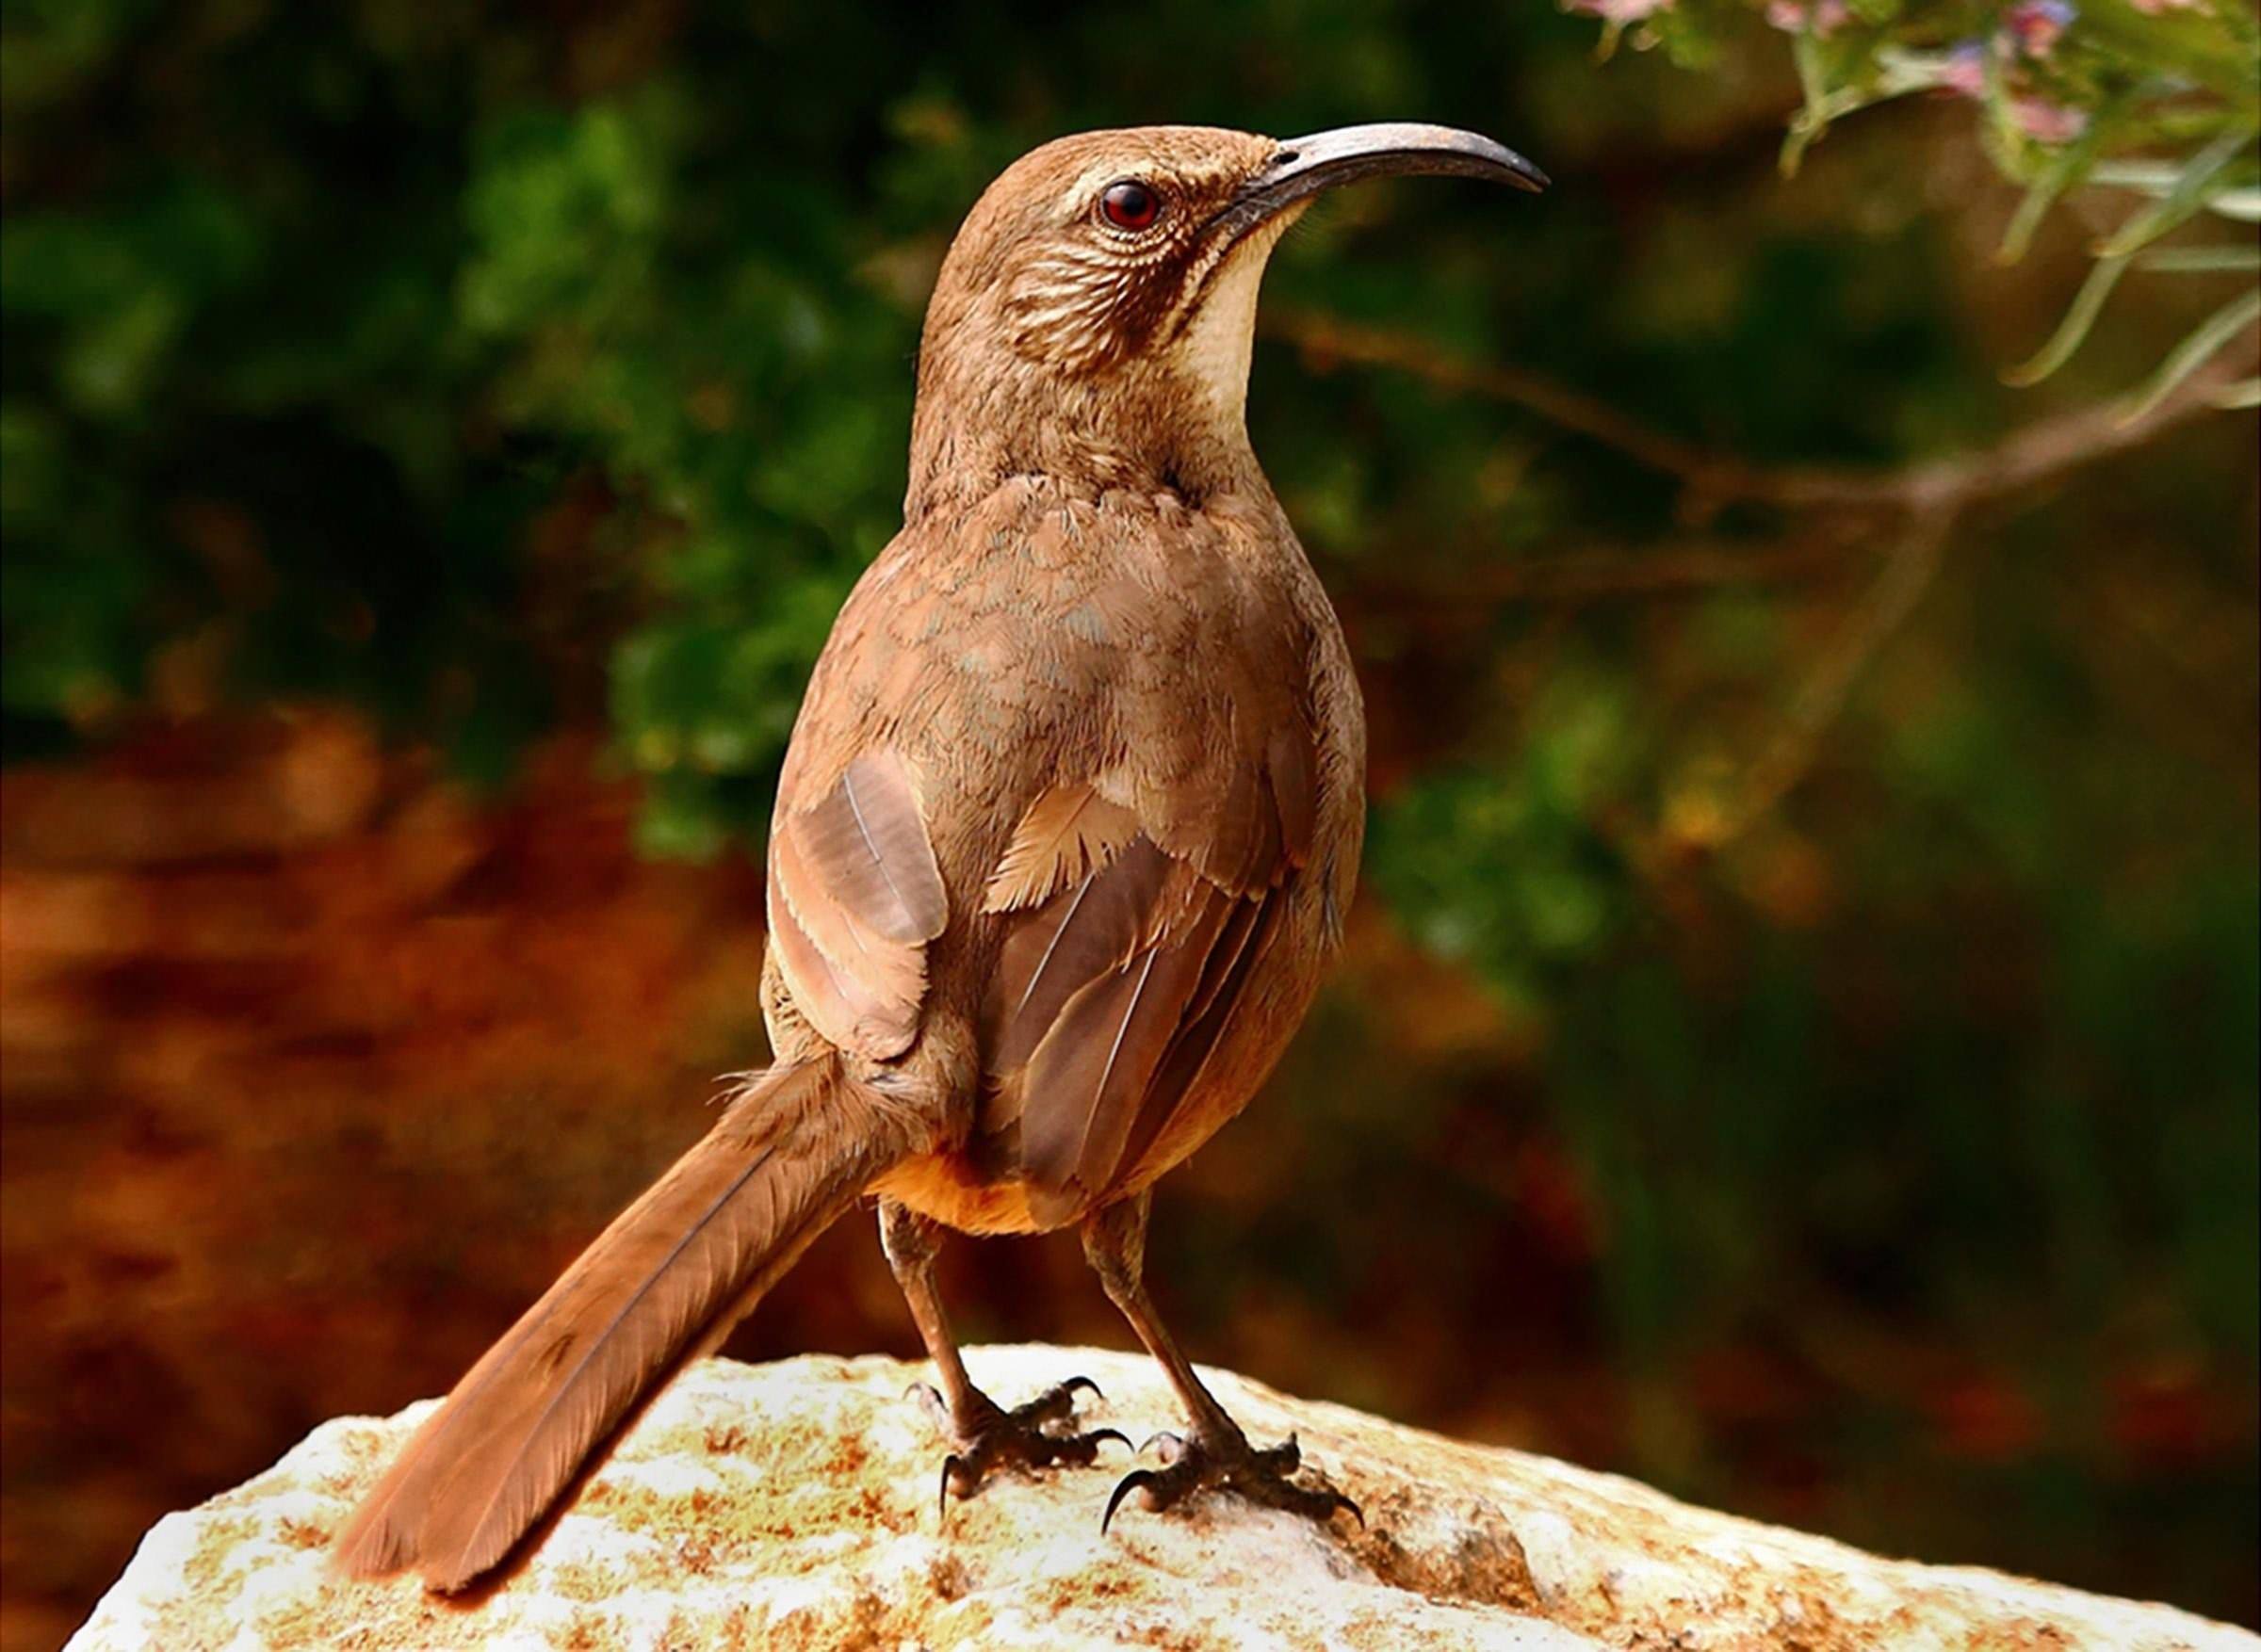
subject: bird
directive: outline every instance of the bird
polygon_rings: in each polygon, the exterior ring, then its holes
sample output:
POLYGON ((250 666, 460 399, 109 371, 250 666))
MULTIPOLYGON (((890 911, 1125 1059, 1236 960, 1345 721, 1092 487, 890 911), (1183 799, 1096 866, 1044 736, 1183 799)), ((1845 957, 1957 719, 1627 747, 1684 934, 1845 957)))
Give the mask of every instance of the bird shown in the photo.
POLYGON ((1012 163, 972 206, 941 264, 920 336, 903 526, 849 595, 813 670, 783 763, 767 846, 766 948, 759 994, 773 1063, 742 1083, 712 1128, 599 1236, 426 1419, 337 1536, 335 1561, 354 1577, 415 1571, 435 1594, 464 1592, 536 1543, 546 1520, 674 1375, 712 1350, 822 1230, 866 1198, 876 1198, 883 1247, 937 1374, 919 1394, 945 1440, 940 1499, 974 1496, 996 1472, 1090 1466, 1119 1432, 1078 1429, 1079 1376, 1008 1410, 972 1383, 949 1325, 935 1270, 944 1238, 1079 1230, 1101 1287, 1168 1376, 1187 1421, 1114 1487, 1101 1530, 1129 1497, 1158 1513, 1206 1491, 1326 1521, 1356 1505, 1301 1464, 1297 1442, 1254 1446, 1201 1381, 1157 1312, 1143 1273, 1152 1185, 1251 1101, 1301 1020, 1341 940, 1363 842, 1365 736, 1359 690, 1340 621, 1254 454, 1244 418, 1260 283, 1279 238, 1322 191, 1365 178, 1435 173, 1543 189, 1540 169, 1488 137, 1439 125, 1386 121, 1283 140, 1223 128, 1150 125, 1053 139, 1012 163))

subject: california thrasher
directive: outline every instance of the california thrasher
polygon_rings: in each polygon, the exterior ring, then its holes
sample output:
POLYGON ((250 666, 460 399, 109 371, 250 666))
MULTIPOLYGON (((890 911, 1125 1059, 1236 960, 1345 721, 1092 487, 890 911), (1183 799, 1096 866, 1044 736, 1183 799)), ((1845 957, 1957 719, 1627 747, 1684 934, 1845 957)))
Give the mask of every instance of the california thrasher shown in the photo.
POLYGON ((815 669, 783 769, 770 839, 764 1007, 775 1063, 745 1084, 712 1131, 619 1218, 459 1384, 359 1510, 339 1541, 343 1566, 365 1576, 415 1566, 434 1590, 462 1590, 506 1558, 671 1375, 713 1347, 821 1231, 868 1192, 878 1195, 884 1245, 941 1380, 925 1396, 950 1443, 942 1493, 970 1494, 997 1466, 1090 1463, 1112 1432, 1074 1433, 1075 1380, 1006 1412, 971 1384, 948 1327, 932 1270, 941 1232, 1030 1233, 1081 1223, 1087 1257, 1182 1400, 1191 1428, 1115 1488, 1160 1509, 1207 1486, 1326 1519, 1347 1499, 1297 1481, 1295 1443, 1257 1450, 1210 1394, 1158 1318, 1140 1279, 1150 1186, 1248 1102, 1301 1019, 1339 936, 1362 843, 1364 734, 1360 699, 1338 621, 1249 445, 1244 416, 1258 286, 1274 244, 1321 189, 1376 174, 1455 173, 1542 188, 1538 169, 1487 138, 1431 125, 1380 123, 1283 141, 1227 130, 1163 127, 1086 134, 1046 144, 1007 169, 971 211, 943 263, 921 338, 903 528, 855 587, 815 669))

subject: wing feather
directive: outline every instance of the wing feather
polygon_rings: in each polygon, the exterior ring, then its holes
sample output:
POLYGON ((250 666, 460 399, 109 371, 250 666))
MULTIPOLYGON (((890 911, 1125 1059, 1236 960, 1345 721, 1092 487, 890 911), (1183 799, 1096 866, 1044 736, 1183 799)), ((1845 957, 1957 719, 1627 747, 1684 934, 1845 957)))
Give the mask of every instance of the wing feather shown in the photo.
POLYGON ((789 907, 791 919, 830 966, 835 979, 854 985, 849 989, 867 1012, 876 1010, 891 1019, 914 1014, 923 995, 925 983, 924 944, 887 940, 867 928, 849 908, 833 899, 829 887, 808 870, 793 833, 779 834, 773 852, 773 884, 789 907))
POLYGON ((835 788, 809 807, 787 815, 783 823, 811 872, 841 908, 881 938, 901 943, 923 943, 940 934, 947 922, 947 903, 939 871, 915 789, 902 758, 889 750, 878 749, 862 753, 848 764, 835 788))
POLYGON ((845 1049, 879 1060, 900 1055, 915 1038, 926 988, 925 947, 947 924, 947 902, 928 831, 906 766, 894 752, 878 747, 850 761, 834 788, 807 809, 783 809, 772 835, 767 898, 771 942, 794 1002, 820 1034, 845 1049))
POLYGON ((1085 987, 1065 1009, 1029 1061, 1025 1081, 1033 1104, 1023 1111, 1021 1144, 1022 1167, 1041 1195, 1076 1208, 1095 1199, 1109 1184, 1159 1064, 1176 1036, 1211 949, 1227 917, 1228 897, 1212 890, 1186 933, 1147 949, 1085 987))
POLYGON ((995 914, 1041 904, 1064 888, 1082 883, 1108 864, 1139 832, 1134 812, 1104 798, 1094 786, 1053 786, 1041 795, 1022 818, 986 889, 983 910, 995 914))
POLYGON ((1248 983, 1270 945, 1281 913, 1282 898, 1275 892, 1257 901, 1242 902, 1234 923, 1212 952, 1202 987, 1190 1004, 1179 1030, 1159 1063, 1151 1081, 1148 1104, 1141 1109, 1121 1152, 1120 1163, 1125 1175, 1135 1174, 1149 1150, 1173 1126, 1211 1058, 1246 1004, 1248 983))
POLYGON ((1297 721, 1277 727, 1269 742, 1267 774, 1281 827, 1284 857, 1288 864, 1298 866, 1308 862, 1313 843, 1317 807, 1313 757, 1309 732, 1297 721))
MULTIPOLYGON (((839 1047, 876 1059, 888 1059, 907 1048, 917 1032, 920 996, 885 996, 852 970, 829 961, 801 923, 782 880, 776 874, 774 854, 767 897, 769 941, 799 1010, 821 1035, 839 1047)), ((916 957, 920 949, 904 948, 916 957)))
MULTIPOLYGON (((1289 850, 1309 828, 1293 818, 1297 784, 1292 757, 1281 760, 1282 781, 1268 785, 1261 767, 1249 773, 1238 808, 1213 813, 1202 843, 1222 849, 1208 858, 1192 843, 1166 848, 1146 831, 1033 907, 1012 909, 984 1021, 993 1085, 988 1126, 1010 1136, 1035 1212, 1046 1222, 1065 1221, 1098 1202, 1166 1126, 1230 1024, 1295 864, 1289 850)), ((1031 809, 1007 853, 1016 891, 1044 886, 1029 867, 1085 856, 1077 834, 1092 805, 1070 793, 1095 787, 1054 789, 1031 809), (1014 862, 1015 847, 1045 844, 1014 862)))
POLYGON ((993 980, 990 1016, 992 1061, 1004 1071, 1025 1066, 1074 996, 1092 982, 1120 968, 1135 954, 1160 911, 1179 866, 1142 835, 1107 865, 1026 917, 1008 936, 993 980))

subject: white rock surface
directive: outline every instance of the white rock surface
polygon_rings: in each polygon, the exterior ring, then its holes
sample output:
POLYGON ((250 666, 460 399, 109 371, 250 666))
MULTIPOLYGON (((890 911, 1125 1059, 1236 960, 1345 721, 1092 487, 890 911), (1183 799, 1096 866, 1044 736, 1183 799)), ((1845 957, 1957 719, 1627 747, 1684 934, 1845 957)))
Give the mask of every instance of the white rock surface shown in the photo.
MULTIPOLYGON (((1098 1514, 1126 1454, 1108 1447, 1103 1468, 994 1482, 938 1524, 935 1502, 941 1449, 903 1390, 922 1370, 890 1359, 806 1357, 757 1368, 708 1360, 658 1401, 522 1570, 479 1601, 428 1597, 413 1581, 349 1583, 327 1568, 330 1537, 431 1402, 386 1420, 339 1419, 320 1427, 268 1473, 155 1527, 68 1652, 433 1648, 1075 1648, 1090 1646, 1415 1649, 1760 1648, 2242 1649, 2261 1648, 2255 1637, 2161 1606, 2119 1601, 1986 1571, 1879 1560, 1826 1540, 1685 1506, 1632 1482, 1512 1451, 1466 1445, 1214 1372, 1215 1390, 1261 1444, 1298 1432, 1310 1460, 1364 1507, 1368 1526, 1322 1532, 1288 1515, 1216 1501, 1162 1517, 1129 1505, 1104 1538, 1098 1514)), ((1089 1374, 1107 1391, 1083 1416, 1139 1438, 1177 1419, 1151 1362, 1120 1352, 1033 1346, 969 1350, 975 1380, 1011 1404, 1070 1374, 1089 1374)))

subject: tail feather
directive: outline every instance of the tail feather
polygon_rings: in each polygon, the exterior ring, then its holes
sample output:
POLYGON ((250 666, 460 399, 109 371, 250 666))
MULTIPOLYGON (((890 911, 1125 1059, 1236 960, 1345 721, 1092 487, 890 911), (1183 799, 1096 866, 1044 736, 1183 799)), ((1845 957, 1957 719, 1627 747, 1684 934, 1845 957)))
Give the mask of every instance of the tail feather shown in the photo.
POLYGON ((909 1153, 913 1135, 899 1110, 827 1060, 763 1074, 749 1084, 713 1129, 613 1223, 462 1380, 359 1509, 338 1541, 338 1563, 351 1574, 376 1577, 415 1565, 436 1591, 458 1591, 503 1560, 649 1394, 724 1337, 731 1326, 879 1174, 909 1153))

